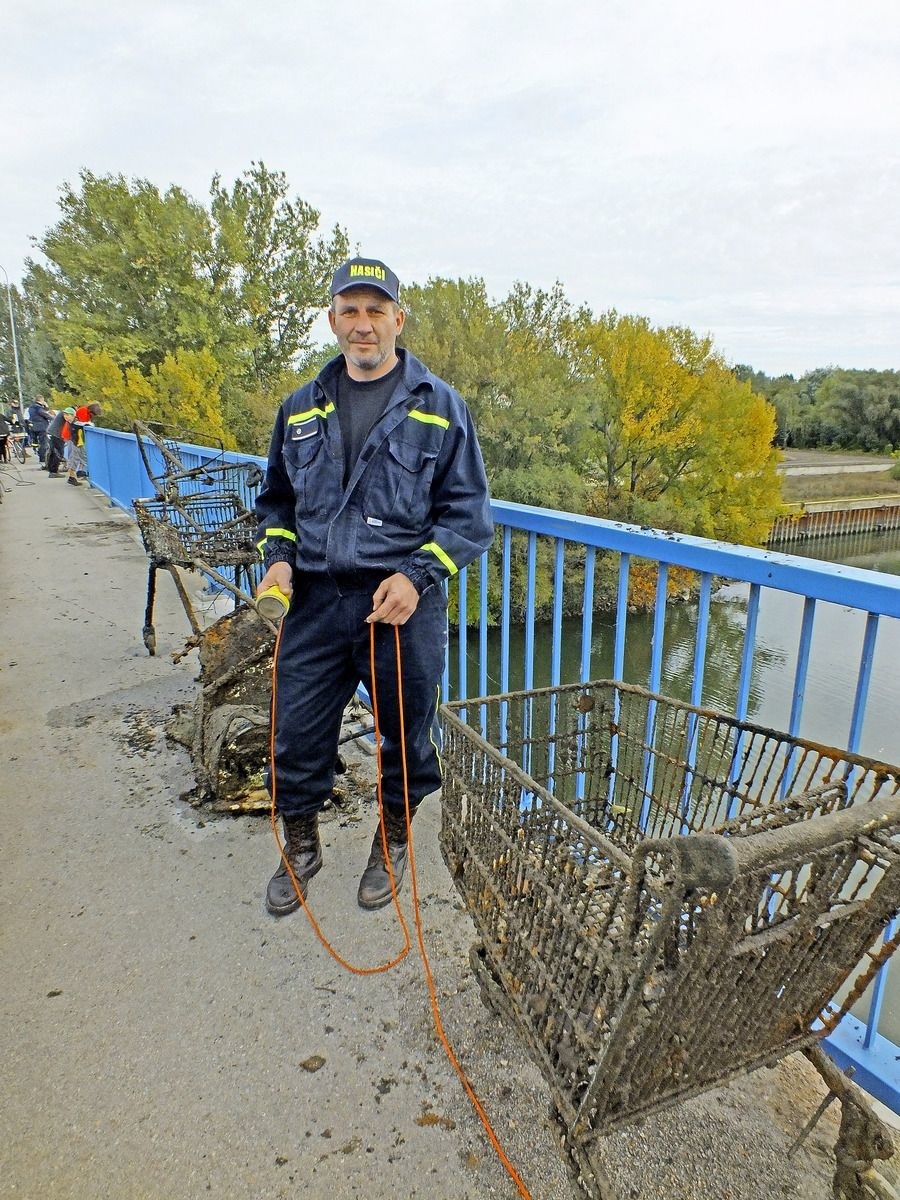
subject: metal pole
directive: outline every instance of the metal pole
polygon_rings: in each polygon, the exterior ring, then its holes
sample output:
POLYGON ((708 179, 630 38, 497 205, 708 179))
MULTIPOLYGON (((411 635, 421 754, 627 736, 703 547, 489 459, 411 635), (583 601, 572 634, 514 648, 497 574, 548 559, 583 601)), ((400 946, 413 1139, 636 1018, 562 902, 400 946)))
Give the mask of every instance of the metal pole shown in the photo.
POLYGON ((4 267, 0 264, 0 269, 3 273, 7 292, 12 341, 20 410, 20 419, 24 424, 25 416, 25 411, 19 362, 14 315, 9 277, 4 267))

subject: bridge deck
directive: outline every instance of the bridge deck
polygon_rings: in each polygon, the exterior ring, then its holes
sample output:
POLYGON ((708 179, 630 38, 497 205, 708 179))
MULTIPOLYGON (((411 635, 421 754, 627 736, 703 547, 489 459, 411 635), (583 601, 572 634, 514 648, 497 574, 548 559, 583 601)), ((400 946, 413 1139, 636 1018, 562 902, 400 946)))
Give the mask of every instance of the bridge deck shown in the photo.
MULTIPOLYGON (((47 1197, 183 1198, 281 1196, 487 1198, 514 1194, 435 1039, 415 950, 397 970, 362 980, 346 973, 320 948, 301 913, 277 923, 263 912, 261 896, 275 859, 269 825, 260 818, 207 820, 178 798, 191 783, 186 755, 166 742, 161 728, 173 705, 193 696, 194 654, 174 665, 170 658, 189 632, 174 589, 163 581, 157 603, 158 658, 148 657, 141 642, 146 562, 134 525, 96 492, 50 480, 32 463, 1 478, 7 488, 0 506, 0 558, 5 592, 0 718, 5 752, 2 899, 4 918, 1 1042, 6 1101, 0 1111, 0 1171, 6 1194, 47 1197), (300 1065, 315 1054, 326 1060, 313 1074, 300 1065)), ((778 1192, 816 1200, 828 1194, 831 1113, 794 1160, 784 1154, 824 1092, 805 1062, 794 1061, 610 1139, 610 1170, 627 1194, 754 1200, 778 1192)), ((447 1029, 488 1109, 504 1147, 540 1200, 573 1196, 547 1120, 547 1090, 517 1043, 479 1003, 466 958, 473 935, 437 849, 438 803, 427 805, 415 831, 424 924, 447 1029)), ((360 821, 325 825, 325 867, 310 892, 322 925, 353 961, 382 962, 402 940, 389 909, 375 915, 357 910, 354 888, 371 838, 371 811, 360 821)), ((361 759, 355 767, 364 782, 372 765, 361 759)))

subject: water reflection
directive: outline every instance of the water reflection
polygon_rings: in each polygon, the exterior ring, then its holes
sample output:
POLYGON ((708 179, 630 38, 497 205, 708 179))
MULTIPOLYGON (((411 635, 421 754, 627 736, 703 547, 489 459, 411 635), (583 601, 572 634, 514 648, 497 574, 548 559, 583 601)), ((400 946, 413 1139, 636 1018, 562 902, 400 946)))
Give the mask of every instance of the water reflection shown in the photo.
POLYGON ((812 539, 799 544, 799 549, 790 548, 789 552, 798 556, 832 562, 892 574, 900 574, 900 528, 886 533, 866 532, 839 537, 812 539))
MULTIPOLYGON (((818 603, 799 736, 831 745, 847 746, 865 628, 865 614, 839 605, 818 603)), ((747 719, 768 727, 787 731, 790 721, 804 598, 764 588, 761 596, 747 719)), ((703 705, 727 712, 735 711, 750 586, 732 583, 718 590, 711 604, 703 692, 703 705)), ((880 621, 860 752, 893 764, 900 761, 900 675, 900 621, 884 618, 880 621)), ((693 679, 697 613, 697 604, 671 605, 667 614, 660 691, 675 698, 689 701, 693 679)), ((811 541, 804 544, 805 555, 900 574, 900 531, 811 541)), ((626 681, 646 685, 649 676, 653 627, 652 613, 628 616, 623 674, 626 681)), ((612 615, 598 615, 593 624, 590 676, 595 679, 611 678, 613 672, 614 622, 612 615)), ((582 634, 579 617, 563 621, 561 680, 568 683, 579 678, 582 634)), ((551 627, 539 624, 535 633, 534 688, 551 683, 551 627)), ((509 691, 524 688, 525 638, 521 627, 510 632, 509 691)), ((488 640, 488 693, 502 692, 500 631, 491 630, 488 640)), ((479 665, 476 635, 468 640, 468 683, 477 687, 479 665)), ((455 693, 458 653, 454 643, 451 654, 451 689, 455 693)))

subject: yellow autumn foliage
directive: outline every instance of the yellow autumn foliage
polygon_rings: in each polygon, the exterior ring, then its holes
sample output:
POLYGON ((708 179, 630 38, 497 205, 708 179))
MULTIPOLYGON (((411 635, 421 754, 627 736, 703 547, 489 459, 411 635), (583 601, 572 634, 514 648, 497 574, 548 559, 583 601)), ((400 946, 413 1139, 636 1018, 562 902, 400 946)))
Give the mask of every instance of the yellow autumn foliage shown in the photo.
POLYGON ((615 312, 571 328, 579 378, 592 386, 589 428, 585 437, 584 462, 594 482, 587 506, 596 515, 748 545, 761 545, 780 506, 780 486, 776 470, 778 452, 773 446, 776 413, 770 404, 737 379, 712 348, 710 340, 681 327, 654 328, 646 318, 618 316, 615 312))
POLYGON ((71 394, 54 394, 56 405, 72 403, 83 404, 97 399, 103 406, 103 424, 129 430, 134 419, 161 422, 192 434, 191 440, 232 450, 236 444, 223 419, 220 391, 222 371, 214 356, 206 350, 181 349, 168 354, 145 374, 135 368, 121 368, 106 351, 88 351, 76 347, 64 351, 64 372, 71 394))

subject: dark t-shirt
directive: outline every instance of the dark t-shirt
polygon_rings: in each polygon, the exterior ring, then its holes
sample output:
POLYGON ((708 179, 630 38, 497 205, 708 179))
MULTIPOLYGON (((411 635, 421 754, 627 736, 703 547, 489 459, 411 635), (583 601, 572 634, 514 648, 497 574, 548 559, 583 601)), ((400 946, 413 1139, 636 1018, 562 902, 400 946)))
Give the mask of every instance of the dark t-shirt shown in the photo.
POLYGON ((399 361, 387 375, 373 381, 359 382, 350 378, 345 369, 339 375, 337 385, 337 409, 344 450, 344 485, 352 473, 369 432, 383 413, 399 379, 402 365, 399 361))

